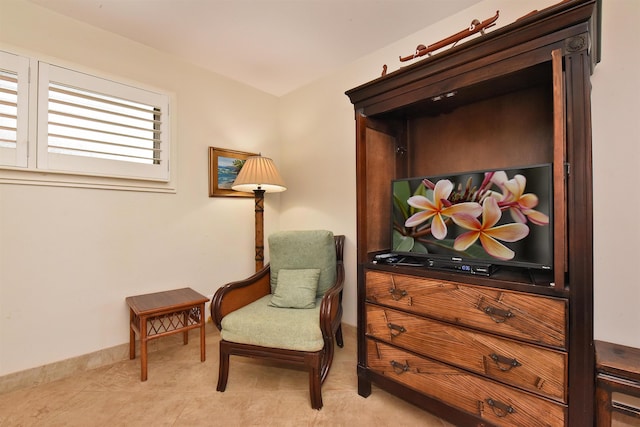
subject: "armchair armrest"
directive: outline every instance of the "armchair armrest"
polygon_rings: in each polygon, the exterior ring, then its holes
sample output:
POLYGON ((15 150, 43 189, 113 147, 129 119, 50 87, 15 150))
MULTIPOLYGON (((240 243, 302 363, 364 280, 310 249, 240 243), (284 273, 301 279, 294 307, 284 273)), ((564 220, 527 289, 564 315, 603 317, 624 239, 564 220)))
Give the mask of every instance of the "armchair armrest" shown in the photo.
POLYGON ((229 283, 218 289, 213 296, 211 303, 211 313, 212 319, 217 328, 221 331, 221 322, 224 316, 250 303, 255 301, 271 292, 270 281, 270 266, 267 265, 249 278, 239 281, 229 283))
POLYGON ((336 247, 336 280, 330 289, 326 292, 321 301, 320 312, 320 327, 325 341, 332 340, 341 323, 342 315, 342 295, 345 273, 343 259, 343 250, 345 235, 334 236, 336 247))
POLYGON ((344 267, 341 261, 337 264, 337 275, 335 284, 326 292, 321 301, 320 314, 320 326, 324 339, 331 339, 336 332, 340 324, 342 316, 342 306, 341 302, 342 298, 342 293, 344 282, 344 267))

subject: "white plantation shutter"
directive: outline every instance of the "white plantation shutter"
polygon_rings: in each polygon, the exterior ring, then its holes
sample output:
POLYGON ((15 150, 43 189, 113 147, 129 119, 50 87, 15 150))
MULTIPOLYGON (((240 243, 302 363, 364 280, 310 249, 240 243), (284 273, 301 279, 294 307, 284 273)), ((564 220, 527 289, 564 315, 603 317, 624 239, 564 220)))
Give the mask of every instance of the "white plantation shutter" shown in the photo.
POLYGON ((48 64, 40 62, 39 67, 38 122, 38 153, 37 168, 53 171, 127 178, 169 181, 169 141, 168 96, 48 64))
POLYGON ((0 51, 0 165, 16 167, 27 167, 27 161, 29 105, 28 107, 29 84, 29 59, 24 57, 0 51))
POLYGON ((175 173, 170 172, 170 157, 172 150, 169 109, 170 96, 165 93, 76 71, 42 62, 37 59, 0 51, 0 183, 5 182, 41 185, 85 186, 96 188, 112 188, 132 190, 171 192, 175 191, 175 173))

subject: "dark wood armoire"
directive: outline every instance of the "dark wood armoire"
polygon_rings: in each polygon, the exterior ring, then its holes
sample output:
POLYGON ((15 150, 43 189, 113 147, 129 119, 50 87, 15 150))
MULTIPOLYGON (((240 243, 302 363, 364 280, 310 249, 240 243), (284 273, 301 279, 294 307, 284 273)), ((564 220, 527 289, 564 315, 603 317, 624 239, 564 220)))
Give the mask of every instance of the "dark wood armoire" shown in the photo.
POLYGON ((590 76, 599 58, 599 26, 600 4, 598 0, 569 0, 523 17, 514 22, 425 58, 346 92, 356 111, 358 312, 358 393, 366 398, 375 385, 459 426, 592 426, 594 417, 593 263, 590 76), (490 276, 376 262, 374 256, 391 251, 391 181, 402 178, 504 168, 547 163, 553 164, 553 269, 535 280, 527 269, 502 267, 490 276))

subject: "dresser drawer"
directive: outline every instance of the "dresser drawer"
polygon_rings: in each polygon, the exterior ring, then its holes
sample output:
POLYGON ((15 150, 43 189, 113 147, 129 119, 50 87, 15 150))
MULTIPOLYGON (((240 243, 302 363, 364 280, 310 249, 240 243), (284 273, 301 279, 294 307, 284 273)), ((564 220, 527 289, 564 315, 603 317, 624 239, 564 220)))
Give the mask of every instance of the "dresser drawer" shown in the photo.
POLYGON ((564 426, 566 415, 566 406, 495 382, 447 365, 411 354, 371 339, 367 339, 368 366, 370 370, 405 385, 418 392, 429 396, 484 419, 488 422, 500 426, 540 427, 545 426, 564 426))
POLYGON ((567 302, 563 299, 529 294, 426 278, 393 274, 369 270, 366 274, 366 297, 368 301, 450 322, 475 328, 506 336, 560 348, 566 348, 566 320, 567 302))
POLYGON ((366 308, 366 334, 403 348, 495 379, 562 402, 566 402, 565 384, 567 360, 566 353, 479 332, 383 307, 368 304, 366 308))

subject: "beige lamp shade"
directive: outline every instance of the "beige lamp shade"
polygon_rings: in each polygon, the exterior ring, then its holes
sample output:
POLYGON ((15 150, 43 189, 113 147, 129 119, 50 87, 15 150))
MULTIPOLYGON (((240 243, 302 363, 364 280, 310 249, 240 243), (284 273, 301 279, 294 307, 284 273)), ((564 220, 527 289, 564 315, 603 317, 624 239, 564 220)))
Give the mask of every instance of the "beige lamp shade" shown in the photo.
POLYGON ((232 186, 233 190, 245 192, 251 192, 257 189, 263 190, 267 193, 274 192, 281 192, 286 190, 285 185, 272 159, 260 156, 252 156, 247 159, 235 180, 232 186))

